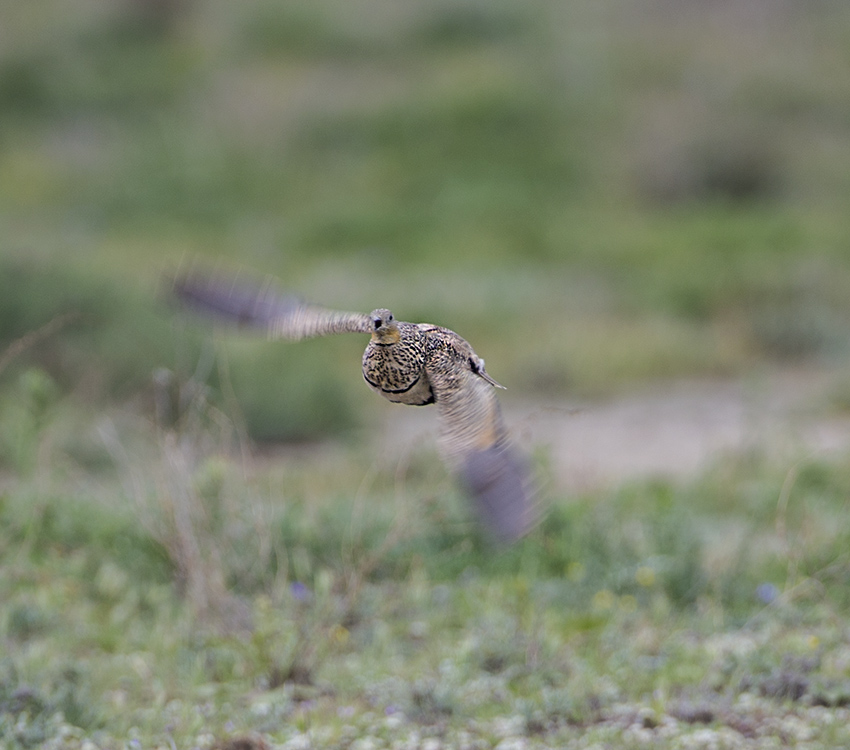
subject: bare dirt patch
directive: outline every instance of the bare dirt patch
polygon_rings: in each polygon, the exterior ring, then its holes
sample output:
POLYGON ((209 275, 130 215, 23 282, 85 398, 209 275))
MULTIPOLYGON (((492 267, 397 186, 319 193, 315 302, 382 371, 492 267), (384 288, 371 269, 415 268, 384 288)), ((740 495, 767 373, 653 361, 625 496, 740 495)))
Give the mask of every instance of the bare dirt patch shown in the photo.
MULTIPOLYGON (((737 380, 697 380, 658 384, 632 393, 598 401, 568 400, 549 402, 504 399, 506 416, 518 440, 528 447, 548 452, 553 481, 560 490, 583 491, 651 477, 686 478, 697 474, 722 457, 757 450, 790 462, 815 454, 837 457, 850 449, 850 416, 829 412, 827 395, 839 376, 817 372, 782 372, 737 380)), ((436 416, 428 410, 387 409, 382 439, 391 451, 406 451, 436 434, 436 416)))

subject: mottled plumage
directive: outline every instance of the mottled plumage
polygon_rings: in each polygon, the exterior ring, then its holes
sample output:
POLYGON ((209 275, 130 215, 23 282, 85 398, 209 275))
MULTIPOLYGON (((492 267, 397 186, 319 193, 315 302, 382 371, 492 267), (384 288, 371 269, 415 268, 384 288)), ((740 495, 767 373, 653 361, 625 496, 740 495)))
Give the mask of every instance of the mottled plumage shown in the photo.
POLYGON ((463 483, 486 527, 501 540, 511 541, 527 533, 537 517, 526 464, 519 453, 510 445, 494 389, 502 387, 486 373, 484 363, 467 341, 453 331, 437 326, 396 321, 388 309, 376 309, 370 314, 340 312, 304 303, 292 296, 280 293, 271 287, 225 280, 219 276, 190 273, 175 280, 174 293, 187 305, 243 325, 265 328, 271 337, 292 341, 310 337, 340 333, 369 333, 371 337, 362 359, 362 372, 368 386, 392 402, 413 405, 436 404, 439 417, 439 442, 442 456, 463 483))

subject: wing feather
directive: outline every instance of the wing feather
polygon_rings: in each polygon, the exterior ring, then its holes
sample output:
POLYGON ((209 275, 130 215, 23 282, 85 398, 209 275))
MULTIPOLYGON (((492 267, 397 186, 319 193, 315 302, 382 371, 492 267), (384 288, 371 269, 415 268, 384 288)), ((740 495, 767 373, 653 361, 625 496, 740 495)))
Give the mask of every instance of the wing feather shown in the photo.
POLYGON ((504 425, 494 387, 478 375, 456 363, 451 367, 446 367, 446 358, 438 358, 441 363, 429 368, 428 373, 435 396, 440 422, 439 440, 444 460, 458 475, 472 501, 481 521, 498 540, 507 542, 514 541, 528 532, 537 520, 538 514, 528 466, 521 454, 511 443, 504 425))
POLYGON ((265 329, 270 337, 292 341, 325 335, 351 332, 370 333, 370 317, 365 314, 330 310, 323 307, 306 304, 296 296, 284 293, 271 283, 261 284, 213 275, 194 272, 174 279, 173 292, 188 308, 244 326, 265 329))

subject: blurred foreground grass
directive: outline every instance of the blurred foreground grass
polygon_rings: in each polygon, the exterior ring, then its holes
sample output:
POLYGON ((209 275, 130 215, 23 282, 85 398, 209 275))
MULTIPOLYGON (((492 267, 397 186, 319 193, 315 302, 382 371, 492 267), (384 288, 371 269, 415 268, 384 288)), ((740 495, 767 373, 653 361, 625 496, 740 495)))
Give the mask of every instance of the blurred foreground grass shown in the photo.
POLYGON ((394 466, 374 457, 369 442, 249 459, 240 457, 238 432, 199 391, 177 428, 164 430, 121 409, 93 416, 67 402, 44 374, 30 370, 0 403, 4 476, 0 507, 0 737, 6 747, 205 747, 250 738, 284 747, 495 747, 653 746, 840 747, 849 740, 850 664, 847 636, 850 473, 846 467, 806 460, 788 470, 754 454, 727 461, 686 485, 647 481, 555 503, 539 529, 508 551, 489 550, 435 456, 418 454, 394 466))

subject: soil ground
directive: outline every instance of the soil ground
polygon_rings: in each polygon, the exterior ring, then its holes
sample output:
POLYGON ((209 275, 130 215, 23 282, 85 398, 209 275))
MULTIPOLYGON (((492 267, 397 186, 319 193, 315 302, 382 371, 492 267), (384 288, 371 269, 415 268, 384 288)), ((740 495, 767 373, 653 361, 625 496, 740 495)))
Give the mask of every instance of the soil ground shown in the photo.
MULTIPOLYGON (((776 372, 741 380, 694 380, 657 384, 631 393, 597 401, 568 400, 548 402, 525 402, 504 397, 506 417, 518 442, 531 449, 543 451, 549 460, 551 479, 558 491, 576 492, 615 486, 628 481, 658 477, 687 479, 705 470, 721 457, 756 450, 792 464, 799 459, 816 454, 839 456, 850 448, 850 416, 829 408, 829 394, 839 386, 840 374, 809 370, 776 372)), ((383 440, 387 450, 402 453, 437 435, 435 410, 388 408, 383 423, 383 440)))

